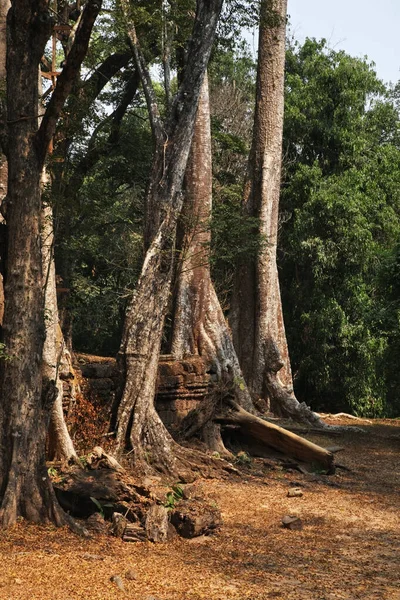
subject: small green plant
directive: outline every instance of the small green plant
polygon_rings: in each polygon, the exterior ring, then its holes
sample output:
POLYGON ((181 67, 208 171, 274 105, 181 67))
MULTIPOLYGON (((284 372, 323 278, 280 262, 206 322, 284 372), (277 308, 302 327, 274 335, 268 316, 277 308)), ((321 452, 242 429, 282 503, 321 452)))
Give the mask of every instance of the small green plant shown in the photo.
POLYGON ((48 475, 52 481, 52 482, 57 483, 62 483, 65 478, 66 477, 63 477, 57 469, 56 467, 49 467, 47 473, 48 471, 48 475))
POLYGON ((93 497, 90 497, 91 501, 95 504, 98 509, 97 513, 98 512, 103 518, 105 518, 105 514, 104 509, 113 507, 113 504, 111 503, 102 503, 97 499, 93 497))
POLYGON ((11 360, 11 356, 7 353, 6 346, 4 343, 0 343, 0 360, 11 360))
POLYGON ((172 490, 167 493, 166 496, 166 501, 164 505, 168 510, 172 510, 175 506, 177 502, 183 498, 183 489, 181 485, 177 483, 172 486, 172 490))
POLYGON ((79 457, 79 461, 83 469, 87 468, 88 464, 88 457, 84 455, 83 455, 79 457))
POLYGON ((244 452, 246 451, 242 451, 238 453, 235 458, 235 462, 238 464, 244 465, 248 465, 251 464, 252 460, 248 453, 244 452))
POLYGON ((246 387, 246 385, 244 379, 240 377, 235 377, 234 380, 234 384, 242 391, 244 391, 246 387))

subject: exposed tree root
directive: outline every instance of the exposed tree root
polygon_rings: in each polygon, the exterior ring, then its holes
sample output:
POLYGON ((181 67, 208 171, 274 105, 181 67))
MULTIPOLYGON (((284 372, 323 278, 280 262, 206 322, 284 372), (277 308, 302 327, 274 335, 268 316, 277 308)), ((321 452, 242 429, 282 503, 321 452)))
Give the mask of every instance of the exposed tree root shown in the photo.
POLYGON ((29 521, 39 524, 50 523, 59 527, 68 526, 75 533, 79 535, 87 536, 88 532, 82 525, 78 523, 60 507, 50 480, 46 475, 41 478, 41 484, 38 486, 32 477, 29 482, 25 481, 25 485, 30 492, 24 493, 20 481, 14 474, 10 474, 9 481, 2 500, 0 511, 0 528, 8 528, 14 525, 19 517, 23 517, 29 521))
POLYGON ((329 473, 334 473, 334 457, 332 453, 317 445, 299 436, 247 412, 233 401, 229 401, 231 409, 222 416, 216 418, 217 421, 234 425, 238 425, 244 432, 254 438, 258 441, 279 451, 288 456, 297 460, 324 468, 329 473))

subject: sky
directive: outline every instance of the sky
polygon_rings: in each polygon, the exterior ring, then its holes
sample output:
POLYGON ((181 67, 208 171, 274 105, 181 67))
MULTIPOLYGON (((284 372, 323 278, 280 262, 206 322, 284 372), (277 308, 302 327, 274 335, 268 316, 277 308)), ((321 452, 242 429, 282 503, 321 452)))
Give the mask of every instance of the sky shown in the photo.
POLYGON ((338 50, 342 49, 352 56, 361 57, 368 56, 369 60, 374 62, 378 76, 386 82, 396 83, 400 78, 400 0, 343 0, 288 0, 288 13, 290 17, 290 28, 295 38, 301 42, 307 37, 326 38, 330 47, 338 50))

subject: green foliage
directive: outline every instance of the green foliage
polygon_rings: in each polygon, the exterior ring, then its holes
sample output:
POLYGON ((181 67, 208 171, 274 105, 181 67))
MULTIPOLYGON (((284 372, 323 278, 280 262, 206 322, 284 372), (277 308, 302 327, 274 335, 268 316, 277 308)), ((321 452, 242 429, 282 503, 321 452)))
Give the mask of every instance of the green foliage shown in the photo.
POLYGON ((47 471, 49 477, 53 483, 61 483, 64 481, 65 477, 59 472, 57 468, 53 467, 49 467, 47 471))
POLYGON ((241 451, 236 455, 235 459, 235 463, 242 465, 250 465, 252 461, 252 460, 251 456, 247 453, 243 451, 241 451))
POLYGON ((400 148, 398 144, 399 116, 390 95, 367 62, 328 49, 324 41, 307 40, 303 46, 290 46, 287 56, 287 90, 284 151, 285 171, 281 205, 285 223, 281 231, 281 283, 288 337, 297 395, 319 409, 352 411, 358 415, 378 416, 392 412, 395 395, 400 392, 392 390, 393 351, 398 343, 399 292, 389 283, 396 272, 395 250, 400 234, 400 148), (387 296, 390 286, 393 291, 392 300, 387 296))
POLYGON ((6 346, 4 343, 0 342, 0 360, 11 360, 11 356, 9 355, 7 351, 6 346))
MULTIPOLYGON (((55 207, 59 242, 56 248, 58 271, 71 289, 69 304, 74 324, 73 332, 75 348, 81 351, 102 354, 114 354, 118 350, 125 307, 139 275, 142 252, 142 236, 143 198, 151 152, 151 140, 148 126, 132 114, 127 115, 117 145, 105 151, 67 206, 61 198, 55 207)), ((72 175, 81 157, 77 154, 69 167, 72 175)))
POLYGON ((172 486, 172 490, 167 493, 166 496, 166 501, 163 505, 169 510, 171 510, 175 508, 177 502, 179 502, 183 497, 183 493, 184 491, 182 487, 179 483, 177 483, 172 486))
POLYGON ((112 503, 106 502, 108 503, 101 502, 97 499, 94 497, 90 496, 90 500, 95 504, 98 510, 97 511, 103 518, 105 517, 105 513, 104 509, 107 508, 112 508, 114 505, 112 503))

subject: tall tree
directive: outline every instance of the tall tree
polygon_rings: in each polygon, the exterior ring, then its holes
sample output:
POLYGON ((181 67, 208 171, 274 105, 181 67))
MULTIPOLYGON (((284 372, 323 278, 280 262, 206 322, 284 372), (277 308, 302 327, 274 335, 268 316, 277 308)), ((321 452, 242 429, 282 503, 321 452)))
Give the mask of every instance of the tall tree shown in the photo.
MULTIPOLYGON (((10 7, 10 0, 0 0, 0 206, 3 201, 7 192, 7 160, 5 152, 6 136, 6 104, 5 100, 6 92, 6 24, 7 14, 10 7)), ((5 233, 4 227, 2 227, 4 220, 2 215, 0 215, 0 231, 2 232, 0 236, 0 261, 2 261, 2 271, 4 267, 4 257, 5 233)), ((0 325, 2 324, 4 309, 4 294, 3 275, 0 271, 0 325)))
MULTIPOLYGON (((56 276, 54 252, 53 210, 51 205, 45 198, 45 193, 42 193, 41 236, 42 267, 44 291, 45 335, 43 347, 43 359, 42 374, 45 380, 54 382, 56 397, 51 412, 50 419, 48 452, 50 460, 56 458, 67 462, 72 459, 77 460, 77 455, 66 422, 63 409, 63 383, 60 378, 61 370, 68 364, 68 372, 72 366, 69 352, 66 346, 59 322, 56 283, 56 276)), ((46 180, 46 169, 43 170, 42 179, 46 180)))
MULTIPOLYGON (((127 312, 120 352, 120 365, 126 381, 117 414, 117 445, 120 452, 127 446, 131 448, 131 456, 136 465, 145 468, 147 456, 154 467, 176 473, 180 469, 176 459, 177 449, 156 412, 154 402, 158 360, 160 349, 164 322, 170 294, 177 222, 182 206, 182 185, 190 148, 198 101, 214 38, 222 3, 222 0, 198 0, 191 38, 187 48, 187 57, 179 88, 171 106, 170 117, 163 124, 158 113, 153 90, 132 22, 128 23, 128 29, 137 66, 145 93, 155 140, 155 151, 146 201, 146 240, 148 247, 138 284, 127 312)), ((127 5, 124 1, 125 15, 129 18, 127 5)))
POLYGON ((6 195, 7 177, 7 163, 2 142, 4 143, 5 131, 5 106, 6 84, 6 19, 10 4, 9 0, 0 0, 0 204, 6 195))
MULTIPOLYGON (((171 353, 180 360, 187 354, 198 355, 202 357, 209 369, 220 377, 229 369, 231 379, 243 380, 239 364, 227 324, 211 279, 209 254, 211 241, 210 223, 212 208, 212 162, 210 112, 208 83, 207 75, 204 80, 199 101, 191 149, 185 176, 185 201, 181 221, 181 228, 183 232, 179 261, 177 265, 178 272, 174 308, 171 353)), ((227 453, 219 433, 219 426, 210 419, 202 429, 202 435, 209 448, 222 454, 227 453)), ((238 401, 248 409, 252 409, 250 397, 245 386, 236 386, 238 401)))
POLYGON ((7 526, 13 524, 19 516, 38 522, 50 520, 57 524, 66 523, 66 517, 57 504, 45 464, 45 444, 50 414, 56 395, 54 382, 46 379, 42 387, 42 353, 44 338, 44 293, 40 236, 41 200, 41 175, 48 147, 64 102, 71 89, 87 49, 93 25, 101 7, 100 0, 89 0, 85 8, 67 61, 39 126, 38 121, 38 67, 53 26, 53 18, 47 2, 40 0, 14 0, 7 18, 7 109, 8 139, 7 154, 9 168, 6 213, 8 232, 8 259, 5 295, 6 301, 3 328, 8 361, 3 361, 0 413, 0 525, 7 526))
POLYGON ((287 0, 262 0, 260 10, 259 42, 256 99, 252 146, 249 161, 249 172, 244 195, 244 209, 248 214, 259 218, 260 232, 264 237, 264 243, 255 260, 251 259, 238 270, 231 315, 234 341, 245 377, 254 396, 269 398, 271 408, 275 413, 318 422, 318 417, 304 405, 298 403, 293 393, 291 372, 283 318, 276 258, 277 248, 279 203, 281 176, 284 93, 285 43, 287 0))

